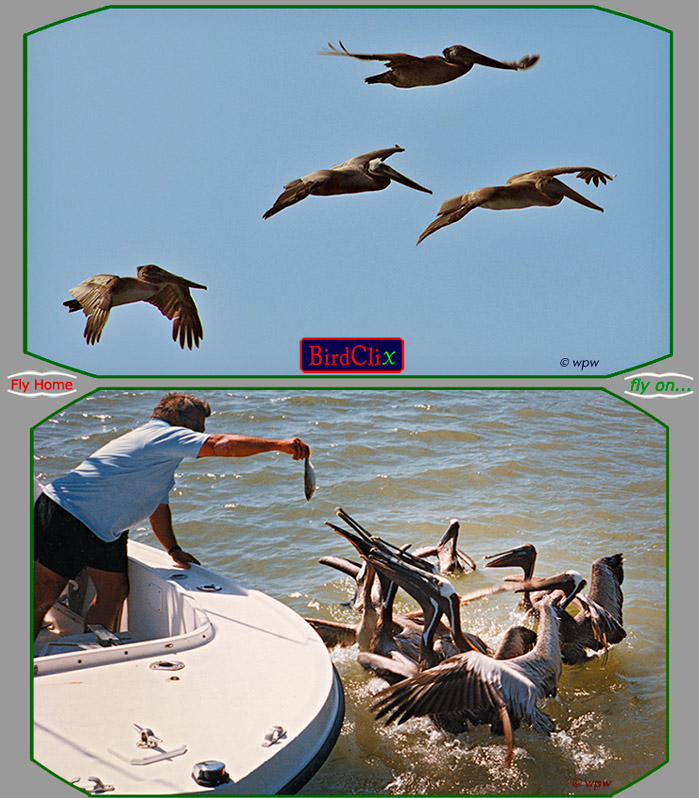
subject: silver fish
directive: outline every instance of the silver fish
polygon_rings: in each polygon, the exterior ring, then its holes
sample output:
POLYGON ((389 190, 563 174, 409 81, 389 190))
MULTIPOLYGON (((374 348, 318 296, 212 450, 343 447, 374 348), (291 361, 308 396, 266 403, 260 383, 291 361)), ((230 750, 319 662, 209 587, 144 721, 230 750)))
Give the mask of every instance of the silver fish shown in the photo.
MULTIPOLYGON (((304 465, 304 489, 306 500, 310 500, 316 488, 316 480, 314 468, 310 461, 310 453, 309 456, 305 458, 304 465)), ((313 452, 311 448, 310 452, 313 452)))

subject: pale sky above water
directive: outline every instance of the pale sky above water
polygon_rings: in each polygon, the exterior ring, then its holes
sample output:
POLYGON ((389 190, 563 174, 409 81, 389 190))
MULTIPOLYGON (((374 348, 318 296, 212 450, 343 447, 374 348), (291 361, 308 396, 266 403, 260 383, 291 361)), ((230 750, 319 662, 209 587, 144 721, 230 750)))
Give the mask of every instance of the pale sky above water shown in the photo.
POLYGON ((28 39, 28 352, 97 375, 299 374, 298 340, 311 336, 400 336, 405 340, 406 374, 580 374, 560 359, 599 359, 586 374, 607 374, 661 357, 669 352, 669 33, 595 9, 268 9, 110 9, 41 31, 28 39), (209 286, 193 293, 205 329, 201 349, 183 352, 171 339, 171 323, 151 306, 140 303, 114 310, 98 345, 88 348, 82 337, 84 317, 63 307, 69 288, 95 273, 128 275, 149 262, 209 286), (568 175, 562 179, 605 209, 604 215, 567 200, 557 207, 497 212, 480 209, 414 246, 444 200, 477 187, 499 184, 518 171, 568 165, 590 165, 618 177, 597 190, 568 175), (503 61, 540 52, 540 64, 521 73, 475 67, 467 76, 442 86, 403 90, 362 80, 383 70, 380 64, 317 55, 340 38, 353 51, 434 54, 456 42, 503 61), (372 194, 307 199, 264 222, 261 218, 289 180, 376 148, 404 146, 388 163, 433 192, 432 197, 397 184, 372 194))

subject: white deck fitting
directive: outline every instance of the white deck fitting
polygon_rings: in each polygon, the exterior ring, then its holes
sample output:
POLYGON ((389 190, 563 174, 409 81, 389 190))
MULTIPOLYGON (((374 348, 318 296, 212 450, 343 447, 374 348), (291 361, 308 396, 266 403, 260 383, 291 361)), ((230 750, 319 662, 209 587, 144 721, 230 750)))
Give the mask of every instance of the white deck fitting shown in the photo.
POLYGON ((278 601, 196 565, 186 571, 175 568, 165 552, 130 541, 130 593, 127 616, 122 623, 138 641, 110 647, 82 649, 35 658, 33 758, 50 771, 86 790, 95 785, 87 779, 92 776, 115 788, 111 794, 169 794, 205 792, 267 794, 289 789, 289 783, 326 757, 339 731, 343 706, 342 691, 323 642, 302 618, 278 601), (194 764, 206 760, 222 760, 232 781, 214 789, 198 786, 190 775, 194 764), (150 730, 163 741, 155 748, 140 748, 136 725, 150 730), (262 745, 273 726, 281 726, 287 733, 273 745, 262 745), (202 592, 198 587, 221 587, 217 592, 202 592), (165 661, 165 670, 150 667, 165 661))

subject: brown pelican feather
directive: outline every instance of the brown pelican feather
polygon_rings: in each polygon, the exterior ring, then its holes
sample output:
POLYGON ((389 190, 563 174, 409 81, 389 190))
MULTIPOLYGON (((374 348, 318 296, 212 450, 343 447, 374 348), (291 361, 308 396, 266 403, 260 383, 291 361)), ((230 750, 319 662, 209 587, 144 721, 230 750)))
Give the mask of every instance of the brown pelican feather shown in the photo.
POLYGON ((556 175, 574 173, 588 185, 592 182, 595 186, 611 181, 615 177, 590 167, 562 167, 520 173, 509 178, 504 185, 486 187, 470 191, 445 201, 440 208, 437 219, 430 224, 419 237, 417 244, 436 231, 461 219, 472 210, 479 207, 495 210, 514 209, 538 206, 549 207, 557 205, 567 197, 587 207, 603 212, 603 208, 595 204, 556 178, 556 175))
POLYGON ((85 280, 70 290, 74 298, 63 303, 72 313, 81 309, 87 318, 84 334, 87 345, 99 342, 104 327, 114 306, 144 301, 157 307, 166 318, 173 321, 172 339, 179 342, 181 348, 198 346, 203 336, 203 330, 196 306, 188 289, 195 288, 206 290, 205 286, 170 273, 153 264, 138 266, 136 278, 105 274, 96 275, 85 280))
POLYGON ((443 84, 459 78, 467 73, 476 65, 507 70, 527 70, 539 61, 540 55, 528 55, 516 61, 500 61, 481 54, 462 45, 455 45, 444 49, 441 56, 435 55, 420 57, 401 52, 393 53, 378 53, 370 54, 349 52, 340 40, 338 48, 329 43, 330 50, 318 52, 323 55, 344 56, 361 60, 380 61, 388 68, 386 72, 365 78, 367 84, 386 83, 398 88, 410 88, 443 84))
POLYGON ((267 219, 284 209, 302 200, 310 195, 326 196, 374 191, 385 189, 393 180, 416 190, 431 194, 432 192, 401 174, 385 163, 385 159, 398 152, 405 150, 397 145, 395 147, 377 150, 357 156, 328 169, 322 169, 290 182, 284 186, 284 190, 272 207, 263 214, 263 219, 267 219))

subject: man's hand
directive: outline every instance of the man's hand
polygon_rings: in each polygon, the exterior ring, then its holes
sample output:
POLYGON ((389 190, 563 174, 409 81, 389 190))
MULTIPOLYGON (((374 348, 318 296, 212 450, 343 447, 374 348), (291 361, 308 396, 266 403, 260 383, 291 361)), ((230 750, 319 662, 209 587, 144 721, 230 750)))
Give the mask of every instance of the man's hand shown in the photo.
POLYGON ((174 551, 170 555, 176 564, 186 569, 190 568, 192 563, 199 565, 202 565, 197 558, 179 548, 174 551))
POLYGON ((304 442, 297 438, 293 438, 279 441, 281 451, 285 453, 293 455, 293 459, 296 460, 304 459, 310 456, 310 449, 304 442))

